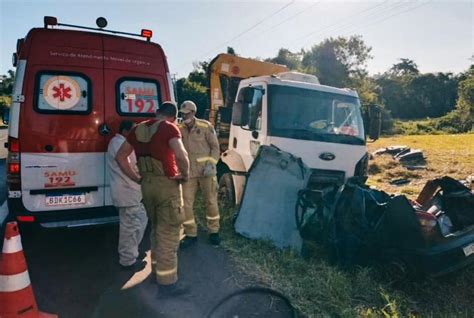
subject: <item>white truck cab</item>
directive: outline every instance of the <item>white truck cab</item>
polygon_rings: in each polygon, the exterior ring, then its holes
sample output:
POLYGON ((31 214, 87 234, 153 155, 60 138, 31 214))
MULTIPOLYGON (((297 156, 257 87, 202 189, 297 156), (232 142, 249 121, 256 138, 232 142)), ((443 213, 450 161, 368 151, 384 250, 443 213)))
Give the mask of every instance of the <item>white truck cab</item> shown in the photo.
POLYGON ((228 150, 222 154, 221 161, 228 170, 223 182, 232 180, 232 185, 226 185, 233 188, 235 202, 239 204, 245 181, 245 174, 249 169, 261 145, 273 145, 302 159, 305 164, 316 173, 321 173, 339 178, 342 182, 355 175, 365 175, 368 160, 363 122, 358 95, 355 91, 321 85, 316 76, 294 72, 286 72, 274 75, 249 78, 241 81, 233 109, 228 150))

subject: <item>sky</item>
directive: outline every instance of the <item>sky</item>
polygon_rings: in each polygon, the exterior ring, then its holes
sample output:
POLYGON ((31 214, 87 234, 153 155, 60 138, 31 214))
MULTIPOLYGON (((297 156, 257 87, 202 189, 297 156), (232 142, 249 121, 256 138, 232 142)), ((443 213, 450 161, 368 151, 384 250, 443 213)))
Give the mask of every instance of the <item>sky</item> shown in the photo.
POLYGON ((91 0, 0 0, 0 74, 6 74, 7 70, 12 69, 11 58, 15 48, 17 39, 25 37, 29 29, 43 26, 43 16, 55 16, 62 23, 94 27, 96 18, 102 16, 108 20, 107 29, 136 33, 144 28, 153 30, 153 41, 159 43, 167 55, 170 71, 178 77, 186 77, 198 61, 208 61, 231 45, 239 56, 257 58, 275 57, 280 48, 286 48, 294 52, 307 49, 329 37, 361 35, 365 43, 372 48, 371 54, 373 58, 368 61, 367 68, 371 75, 386 71, 401 58, 413 59, 422 72, 449 72, 458 73, 466 70, 474 61, 474 0, 454 0, 450 1, 432 0, 394 1, 390 0, 354 1, 319 0, 307 1, 290 0, 260 1, 195 0, 179 1, 137 0, 131 1, 91 0))

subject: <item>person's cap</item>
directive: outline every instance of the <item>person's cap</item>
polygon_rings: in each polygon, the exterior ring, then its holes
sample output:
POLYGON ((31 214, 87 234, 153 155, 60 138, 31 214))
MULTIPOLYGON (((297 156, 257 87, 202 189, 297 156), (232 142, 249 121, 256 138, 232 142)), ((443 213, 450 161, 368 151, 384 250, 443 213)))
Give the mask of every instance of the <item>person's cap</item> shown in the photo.
POLYGON ((170 101, 166 101, 162 103, 157 110, 157 113, 160 114, 171 117, 177 117, 178 111, 176 104, 170 101))
POLYGON ((186 114, 192 111, 197 112, 197 108, 194 102, 187 100, 189 101, 185 101, 181 104, 180 111, 180 112, 186 114))

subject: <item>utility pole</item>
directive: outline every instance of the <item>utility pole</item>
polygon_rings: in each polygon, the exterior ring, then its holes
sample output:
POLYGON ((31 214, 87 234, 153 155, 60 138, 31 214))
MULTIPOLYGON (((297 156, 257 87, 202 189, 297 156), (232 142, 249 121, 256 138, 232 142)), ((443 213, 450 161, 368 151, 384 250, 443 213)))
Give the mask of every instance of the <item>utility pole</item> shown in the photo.
POLYGON ((177 90, 177 73, 170 73, 173 87, 173 91, 175 96, 174 96, 177 103, 180 101, 178 101, 177 90))

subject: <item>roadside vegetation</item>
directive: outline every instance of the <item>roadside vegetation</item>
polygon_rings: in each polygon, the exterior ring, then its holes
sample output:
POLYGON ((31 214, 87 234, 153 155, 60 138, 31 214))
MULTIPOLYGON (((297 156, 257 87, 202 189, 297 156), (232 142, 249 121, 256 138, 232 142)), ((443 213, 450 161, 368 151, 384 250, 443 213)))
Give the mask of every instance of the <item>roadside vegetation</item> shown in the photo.
MULTIPOLYGON (((311 255, 306 259, 290 251, 280 251, 267 242, 249 240, 235 233, 232 224, 234 210, 223 207, 221 213, 223 229, 223 247, 229 251, 238 269, 252 278, 251 282, 239 282, 243 286, 258 284, 276 289, 286 294, 303 316, 312 317, 330 316, 339 317, 472 317, 474 313, 473 297, 474 267, 470 267, 444 277, 433 279, 422 278, 400 279, 391 275, 388 268, 381 265, 343 269, 331 263, 321 247, 313 246, 311 255)), ((470 174, 474 174, 474 134, 463 135, 417 136, 406 136, 383 138, 369 145, 370 151, 391 145, 403 145, 423 149, 426 157, 427 170, 414 172, 402 167, 388 155, 379 156, 370 161, 370 175, 368 183, 390 193, 401 193, 413 198, 417 195, 427 180, 446 175, 463 180, 470 174), (387 184, 390 179, 403 177, 412 180, 409 184, 398 187, 387 184)), ((197 214, 204 221, 203 213, 204 208, 200 200, 197 214)))

